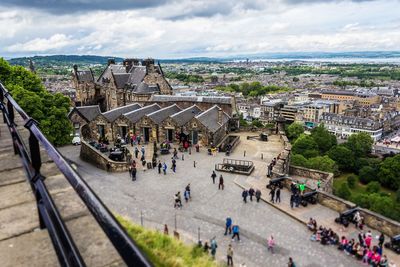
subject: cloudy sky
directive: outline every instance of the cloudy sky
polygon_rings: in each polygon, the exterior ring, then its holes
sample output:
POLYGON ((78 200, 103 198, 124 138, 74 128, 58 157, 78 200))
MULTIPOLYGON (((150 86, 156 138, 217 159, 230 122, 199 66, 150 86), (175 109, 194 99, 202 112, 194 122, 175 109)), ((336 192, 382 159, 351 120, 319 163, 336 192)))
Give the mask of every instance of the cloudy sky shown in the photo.
POLYGON ((327 51, 357 51, 400 50, 400 0, 246 0, 240 1, 228 0, 73 0, 0 0, 0 56, 11 57, 30 55, 69 54, 88 54, 137 57, 176 58, 199 56, 223 56, 272 52, 327 51))

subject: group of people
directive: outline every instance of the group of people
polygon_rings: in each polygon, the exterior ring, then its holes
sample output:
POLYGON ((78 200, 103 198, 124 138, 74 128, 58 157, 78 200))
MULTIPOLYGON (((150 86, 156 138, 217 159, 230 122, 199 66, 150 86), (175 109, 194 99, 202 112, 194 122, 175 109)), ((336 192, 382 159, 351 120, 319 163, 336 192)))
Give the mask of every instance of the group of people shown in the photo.
POLYGON ((275 203, 279 203, 281 202, 281 198, 280 197, 281 193, 280 189, 281 190, 279 186, 271 186, 270 193, 269 192, 270 198, 270 202, 275 203))
MULTIPOLYGON (((181 194, 179 190, 174 196, 174 208, 179 208, 181 209, 183 205, 182 204, 181 194)), ((186 203, 191 199, 191 191, 190 182, 185 188, 184 194, 184 198, 186 203)))
POLYGON ((232 241, 234 241, 236 236, 237 238, 237 239, 240 243, 240 229, 238 225, 237 224, 233 224, 233 220, 229 217, 226 218, 225 227, 225 232, 224 234, 225 236, 229 234, 229 235, 233 234, 232 237, 232 241))
POLYGON ((246 203, 247 203, 247 197, 251 198, 250 199, 250 201, 253 201, 253 197, 255 197, 257 202, 259 202, 261 197, 261 191, 259 189, 255 190, 251 187, 249 190, 245 189, 243 190, 242 194, 243 202, 246 203))
MULTIPOLYGON (((224 190, 224 179, 222 175, 222 173, 219 178, 219 182, 218 187, 219 190, 224 190)), ((214 184, 215 184, 215 180, 217 176, 217 175, 214 170, 211 175, 211 176, 213 183, 214 184)))
POLYGON ((351 255, 364 263, 373 267, 395 267, 393 262, 389 263, 387 256, 383 254, 383 247, 385 236, 381 234, 377 236, 378 244, 376 245, 372 245, 373 238, 370 229, 366 232, 360 232, 357 239, 344 237, 343 235, 339 240, 339 236, 332 229, 328 229, 322 226, 318 227, 315 219, 311 218, 310 219, 307 225, 308 229, 313 232, 310 239, 312 241, 320 242, 320 244, 325 245, 336 245, 339 250, 344 251, 347 255, 351 255))
POLYGON ((295 207, 299 207, 299 206, 301 202, 301 196, 304 194, 305 190, 306 187, 304 183, 299 183, 297 184, 293 182, 290 187, 291 194, 290 199, 290 206, 291 208, 295 207))

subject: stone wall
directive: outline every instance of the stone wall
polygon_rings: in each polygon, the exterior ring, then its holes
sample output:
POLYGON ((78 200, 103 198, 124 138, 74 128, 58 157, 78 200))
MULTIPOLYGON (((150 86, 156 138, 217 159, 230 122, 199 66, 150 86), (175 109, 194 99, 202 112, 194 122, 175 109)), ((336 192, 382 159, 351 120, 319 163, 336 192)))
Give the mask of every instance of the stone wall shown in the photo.
MULTIPOLYGON (((365 224, 370 227, 391 237, 400 234, 400 222, 398 222, 381 215, 366 209, 359 208, 361 216, 363 216, 365 220, 365 224)), ((343 212, 349 209, 354 208, 357 206, 356 204, 326 192, 318 191, 317 197, 318 203, 326 207, 334 210, 338 212, 338 215, 343 212)), ((290 184, 294 181, 290 178, 284 179, 284 186, 290 191, 290 184)), ((306 186, 306 192, 311 191, 311 189, 306 186)))
POLYGON ((283 145, 284 147, 280 154, 278 155, 277 156, 277 162, 272 171, 272 177, 276 177, 283 176, 288 173, 289 169, 288 166, 289 166, 291 150, 292 147, 288 139, 283 131, 281 131, 278 133, 280 137, 280 141, 283 145))
POLYGON ((314 180, 318 181, 319 179, 322 183, 322 187, 323 191, 330 193, 334 192, 333 191, 333 180, 334 176, 333 173, 330 173, 312 169, 304 168, 305 167, 292 166, 292 164, 289 168, 289 174, 292 175, 303 177, 314 180))
POLYGON ((97 150, 84 141, 82 139, 81 141, 81 145, 80 158, 85 161, 90 163, 101 169, 108 171, 112 172, 123 172, 128 171, 129 167, 129 165, 125 162, 118 162, 108 159, 108 157, 97 150), (108 170, 107 165, 107 163, 109 163, 110 169, 108 170))

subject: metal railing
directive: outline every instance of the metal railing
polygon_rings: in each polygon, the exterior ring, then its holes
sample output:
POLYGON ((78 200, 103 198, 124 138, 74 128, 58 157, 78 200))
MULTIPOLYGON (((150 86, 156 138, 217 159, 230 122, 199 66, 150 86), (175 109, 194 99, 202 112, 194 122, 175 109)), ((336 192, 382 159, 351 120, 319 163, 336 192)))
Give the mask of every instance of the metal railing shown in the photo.
POLYGON ((47 228, 59 261, 61 266, 86 266, 86 265, 65 224, 44 182, 46 178, 41 174, 40 170, 42 163, 41 159, 39 142, 49 156, 54 162, 76 192, 98 223, 121 257, 128 266, 152 266, 152 265, 108 209, 88 185, 72 167, 67 162, 54 146, 50 143, 40 130, 37 122, 27 115, 24 111, 12 97, 1 82, 0 85, 0 109, 3 114, 4 121, 7 125, 13 141, 14 153, 20 156, 29 182, 35 195, 38 209, 40 226, 41 229, 47 228), (25 145, 15 123, 15 116, 14 109, 20 115, 24 122, 24 127, 28 129, 30 134, 28 143, 29 147, 25 145))

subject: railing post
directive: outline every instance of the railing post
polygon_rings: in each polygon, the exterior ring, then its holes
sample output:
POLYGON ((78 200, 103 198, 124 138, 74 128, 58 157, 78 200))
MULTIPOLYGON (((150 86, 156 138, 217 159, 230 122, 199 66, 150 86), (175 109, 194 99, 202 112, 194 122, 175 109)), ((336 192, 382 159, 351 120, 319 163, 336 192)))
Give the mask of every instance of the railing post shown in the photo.
POLYGON ((12 103, 9 101, 7 101, 7 107, 8 115, 10 122, 11 125, 10 126, 14 125, 15 124, 14 121, 14 111, 12 103))
POLYGON ((30 128, 32 124, 38 124, 32 119, 30 119, 25 125, 25 127, 29 129, 30 133, 29 140, 30 153, 32 165, 35 170, 37 176, 38 175, 39 175, 42 162, 41 161, 40 148, 39 143, 36 137, 32 132, 30 128))

